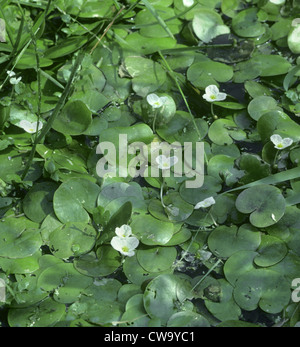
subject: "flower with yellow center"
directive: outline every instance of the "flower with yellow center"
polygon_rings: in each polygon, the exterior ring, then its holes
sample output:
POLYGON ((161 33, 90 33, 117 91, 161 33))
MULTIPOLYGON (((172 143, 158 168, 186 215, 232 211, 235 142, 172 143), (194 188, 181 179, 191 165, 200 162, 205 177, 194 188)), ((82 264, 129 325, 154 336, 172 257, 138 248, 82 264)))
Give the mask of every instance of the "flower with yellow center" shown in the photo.
POLYGON ((111 246, 116 250, 122 254, 122 255, 131 257, 135 255, 135 250, 138 246, 139 245, 139 241, 136 237, 132 236, 128 237, 122 237, 116 236, 112 238, 111 242, 111 246))
POLYGON ((160 108, 167 102, 168 98, 166 97, 160 97, 157 95, 153 93, 147 96, 147 102, 153 107, 151 108, 157 109, 155 108, 160 108))
POLYGON ((207 87, 206 86, 205 93, 203 96, 203 97, 206 101, 211 102, 222 101, 226 99, 227 95, 226 93, 221 93, 216 85, 211 85, 207 87))
POLYGON ((31 122, 27 120, 22 120, 19 124, 20 127, 24 129, 27 133, 31 133, 31 134, 35 133, 43 128, 43 123, 41 122, 31 122))
POLYGON ((171 157, 167 157, 164 155, 158 155, 160 156, 156 157, 156 161, 158 165, 158 168, 162 170, 167 170, 171 168, 173 166, 178 162, 178 157, 175 156, 171 157))
POLYGON ((282 150, 292 145, 293 141, 291 138, 283 138, 279 135, 277 134, 275 134, 270 137, 272 138, 270 138, 276 149, 282 150))

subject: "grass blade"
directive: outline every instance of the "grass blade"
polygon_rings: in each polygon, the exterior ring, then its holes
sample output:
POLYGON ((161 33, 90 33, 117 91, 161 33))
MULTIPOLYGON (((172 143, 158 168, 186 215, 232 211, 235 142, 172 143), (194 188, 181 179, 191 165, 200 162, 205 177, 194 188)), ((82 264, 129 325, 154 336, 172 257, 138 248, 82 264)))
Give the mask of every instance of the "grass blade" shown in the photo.
MULTIPOLYGON (((224 194, 230 193, 236 191, 245 189, 263 184, 275 185, 276 184, 295 179, 300 177, 300 167, 297 167, 292 169, 277 173, 268 177, 255 181, 250 183, 221 193, 221 195, 224 194)), ((293 196, 287 199, 287 204, 289 205, 293 205, 299 203, 300 203, 300 196, 293 196)))
POLYGON ((147 1, 149 0, 141 0, 154 17, 155 17, 157 21, 167 33, 173 40, 174 38, 174 36, 168 27, 165 22, 159 15, 154 7, 147 1))

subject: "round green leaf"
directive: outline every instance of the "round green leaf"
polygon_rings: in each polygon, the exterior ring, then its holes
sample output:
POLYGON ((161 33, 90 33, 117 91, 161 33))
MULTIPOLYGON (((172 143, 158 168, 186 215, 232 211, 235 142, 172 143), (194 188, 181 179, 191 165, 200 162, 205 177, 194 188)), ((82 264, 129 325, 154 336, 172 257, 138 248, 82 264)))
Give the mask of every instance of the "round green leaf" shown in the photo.
POLYGON ((137 259, 141 266, 146 270, 150 272, 158 272, 166 270, 170 268, 176 259, 177 255, 177 251, 175 247, 156 247, 151 249, 140 250, 137 251, 137 259))
POLYGON ((52 204, 53 198, 54 193, 58 186, 55 182, 49 182, 51 181, 47 182, 36 183, 30 190, 25 197, 23 201, 23 209, 26 216, 34 222, 39 223, 43 221, 53 210, 52 204))
POLYGON ((255 98, 249 103, 248 107, 248 111, 250 115, 253 119, 257 121, 263 114, 268 112, 272 110, 277 110, 278 108, 276 100, 271 97, 267 96, 260 96, 255 98))
POLYGON ((179 191, 180 195, 184 200, 193 205, 195 205, 199 202, 214 195, 221 190, 221 185, 219 180, 212 176, 206 176, 202 187, 198 188, 191 189, 186 187, 184 181, 180 187, 179 191))
POLYGON ((208 9, 204 8, 199 11, 197 11, 195 15, 192 23, 194 32, 199 39, 204 42, 207 43, 219 35, 228 34, 230 33, 230 28, 224 25, 221 17, 218 13, 213 10, 208 9))
POLYGON ((223 268, 224 273, 225 277, 228 281, 230 284, 234 285, 238 278, 243 274, 253 269, 254 269, 254 265, 253 261, 255 257, 258 253, 254 251, 243 250, 238 252, 237 252, 230 256, 226 261, 223 268))
POLYGON ((199 327, 210 327, 210 323, 209 322, 205 317, 198 313, 191 311, 186 311, 188 310, 184 311, 183 311, 175 313, 170 317, 167 323, 168 328, 169 327, 199 327))
POLYGON ((261 35, 265 32, 265 27, 258 20, 257 12, 258 12, 256 8, 253 7, 242 11, 240 12, 235 16, 234 17, 232 21, 232 27, 234 31, 238 36, 243 37, 257 37, 261 35))
POLYGON ((236 201, 236 206, 239 211, 245 214, 250 214, 250 220, 251 224, 259 228, 267 227, 276 223, 282 218, 285 212, 286 206, 285 200, 281 193, 279 189, 273 186, 265 185, 259 185, 259 186, 246 189, 239 195, 236 201))
POLYGON ((193 63, 189 68, 187 72, 187 77, 190 82, 196 87, 201 88, 205 88, 210 85, 219 85, 218 82, 222 83, 227 82, 232 79, 233 75, 233 69, 231 66, 221 63, 208 60, 209 61, 204 61, 193 63))
POLYGON ((161 274, 168 274, 174 271, 172 269, 168 269, 164 271, 158 272, 150 272, 145 270, 140 264, 137 259, 136 253, 134 256, 130 257, 126 257, 126 258, 123 264, 123 270, 125 275, 129 282, 134 284, 140 286, 145 282, 151 280, 161 274))
POLYGON ((65 314, 66 309, 65 305, 57 302, 50 298, 46 298, 48 299, 41 301, 38 305, 30 306, 26 308, 18 309, 10 309, 8 315, 8 322, 11 327, 49 327, 54 326, 57 322, 61 320, 65 314))
POLYGON ((38 286, 45 291, 49 292, 54 291, 54 299, 59 302, 64 303, 71 303, 75 301, 79 296, 82 291, 86 288, 93 282, 92 278, 85 276, 78 272, 74 267, 72 263, 59 263, 48 267, 39 274, 38 281, 38 286))
POLYGON ((286 255, 288 251, 286 244, 281 240, 278 238, 268 235, 262 235, 261 243, 258 249, 257 250, 258 254, 254 259, 255 264, 261 267, 267 267, 275 264, 281 261, 286 255))
POLYGON ((69 101, 64 107, 58 117, 54 119, 53 125, 53 129, 64 134, 71 135, 80 135, 86 131, 90 125, 92 121, 92 114, 88 107, 87 107, 85 103, 79 100, 75 100, 73 101, 69 101))
POLYGON ((266 55, 261 54, 256 56, 251 59, 251 62, 258 65, 261 71, 260 72, 260 76, 266 77, 269 76, 274 76, 286 74, 290 69, 291 67, 291 63, 285 58, 279 55, 272 55, 264 54, 266 55))
POLYGON ((283 217, 278 223, 268 228, 267 231, 270 235, 283 240, 288 247, 300 257, 300 236, 298 231, 300 227, 300 209, 295 206, 287 206, 285 214, 283 217))
POLYGON ((132 82, 132 86, 137 95, 144 97, 151 93, 156 91, 166 80, 166 74, 165 70, 161 66, 161 65, 149 59, 138 56, 130 56, 125 58, 125 69, 133 79, 132 82), (145 75, 145 70, 147 72, 145 75))
POLYGON ((290 288, 290 283, 287 282, 283 276, 276 272, 268 269, 254 269, 241 275, 237 280, 234 291, 234 299, 241 308, 248 311, 254 310, 259 306, 264 312, 275 314, 281 312, 289 302, 291 293, 290 288))
POLYGON ((216 256, 224 258, 229 257, 236 252, 244 250, 255 251, 260 244, 261 240, 261 236, 259 232, 253 228, 251 225, 245 224, 238 229, 237 226, 233 226, 229 227, 225 226, 220 226, 213 230, 210 234, 208 238, 208 244, 210 251, 214 253, 216 256))
POLYGON ((93 210, 96 206, 96 202, 100 191, 100 187, 96 184, 88 180, 84 179, 71 179, 66 182, 61 184, 54 194, 53 203, 54 210, 57 217, 62 223, 75 222, 84 223, 88 223, 90 219, 89 215, 93 210))
POLYGON ((38 228, 38 224, 32 222, 23 216, 19 218, 7 218, 1 220, 0 256, 12 259, 20 258, 24 258, 32 255, 38 251, 42 244, 42 240, 40 235, 40 231, 38 228))
POLYGON ((178 311, 175 304, 178 299, 178 286, 187 285, 180 278, 174 275, 160 275, 153 279, 147 286, 144 293, 144 306, 148 314, 152 318, 159 318, 163 324, 167 323, 167 322, 172 315, 178 311))
POLYGON ((234 140, 241 141, 246 139, 246 134, 243 130, 239 128, 235 122, 230 118, 228 119, 219 119, 214 122, 213 123, 210 127, 208 133, 209 139, 215 143, 215 144, 224 146, 225 145, 230 145, 234 143, 234 140))
POLYGON ((64 225, 51 232, 49 239, 49 245, 52 252, 57 257, 65 259, 74 256, 78 256, 85 253, 89 252, 94 246, 97 234, 95 229, 91 226, 87 224, 81 223, 68 223, 64 225))
POLYGON ((172 237, 174 232, 174 228, 173 223, 161 221, 155 218, 150 215, 141 215, 134 218, 131 224, 133 234, 140 240, 143 244, 152 246, 153 245, 165 245, 172 237))

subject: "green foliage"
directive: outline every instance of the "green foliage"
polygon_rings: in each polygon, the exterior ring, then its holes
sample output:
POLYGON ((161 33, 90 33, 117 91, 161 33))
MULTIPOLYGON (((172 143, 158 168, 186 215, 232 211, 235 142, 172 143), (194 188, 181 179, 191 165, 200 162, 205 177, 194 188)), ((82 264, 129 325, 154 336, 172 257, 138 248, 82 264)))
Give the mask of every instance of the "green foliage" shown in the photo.
MULTIPOLYGON (((300 144, 299 29, 299 6, 296 1, 286 1, 280 5, 268 1, 214 0, 199 0, 188 6, 181 0, 100 0, 17 1, 7 0, 0 3, 0 275, 6 285, 6 298, 0 305, 2 324, 12 327, 98 326, 135 327, 255 327, 280 325, 299 326, 300 308, 291 298, 293 279, 300 278, 300 165, 300 144), (143 143, 148 150, 161 142, 183 144, 204 142, 204 182, 201 187, 189 188, 185 185, 192 178, 186 173, 180 177, 172 166, 169 177, 135 177, 108 173, 99 177, 96 164, 104 157, 98 150, 98 142, 110 142, 116 146, 117 164, 121 160, 123 148, 119 148, 119 135, 126 135, 129 145, 143 143), (123 224, 128 226, 139 243, 132 256, 127 256, 112 247, 111 241, 123 224), (203 98, 211 84, 219 88, 219 93, 226 93, 226 100, 203 98), (275 148, 272 134, 293 140, 291 146, 275 148), (162 103, 157 109, 146 98, 154 92, 162 103), (210 206, 197 208, 197 204, 213 197, 214 201, 210 206)), ((142 153, 140 146, 135 153, 129 153, 129 161, 142 153)), ((152 154, 146 161, 147 168, 153 167, 152 154)), ((198 158, 194 155, 192 166, 194 170, 198 158)))

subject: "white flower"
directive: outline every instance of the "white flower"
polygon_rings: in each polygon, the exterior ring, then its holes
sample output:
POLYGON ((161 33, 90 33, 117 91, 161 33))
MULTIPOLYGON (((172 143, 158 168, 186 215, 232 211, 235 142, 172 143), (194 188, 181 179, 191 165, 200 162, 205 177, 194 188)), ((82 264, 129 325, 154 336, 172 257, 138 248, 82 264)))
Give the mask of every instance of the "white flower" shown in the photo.
POLYGON ((9 77, 14 77, 16 75, 15 72, 8 70, 7 73, 9 77))
POLYGON ((158 165, 158 168, 164 170, 170 169, 173 166, 178 162, 178 157, 175 156, 171 157, 167 157, 164 155, 158 155, 160 156, 156 157, 156 161, 158 165))
POLYGON ((293 27, 297 27, 300 23, 300 18, 295 18, 292 22, 291 26, 293 27))
POLYGON ((167 102, 168 98, 166 97, 160 97, 157 95, 153 93, 147 96, 147 101, 152 107, 153 108, 159 108, 161 107, 167 102))
POLYGON ((209 102, 222 101, 226 99, 227 95, 226 93, 220 93, 218 87, 215 85, 210 85, 205 89, 205 93, 203 96, 203 98, 209 102))
POLYGON ((285 0, 269 0, 270 2, 276 5, 282 5, 287 1, 285 0))
POLYGON ((111 242, 111 246, 120 253, 125 256, 130 256, 128 257, 134 256, 135 252, 134 250, 138 247, 139 243, 139 241, 136 237, 132 236, 128 237, 120 237, 116 236, 112 238, 111 242))
POLYGON ((21 81, 22 77, 17 78, 15 77, 11 77, 13 78, 9 78, 11 79, 9 80, 12 85, 16 85, 21 81))
POLYGON ((37 132, 35 131, 40 131, 43 127, 43 126, 42 122, 31 122, 27 120, 22 120, 19 124, 19 126, 25 130, 27 132, 32 134, 37 132))
POLYGON ((194 5, 194 0, 183 0, 183 5, 186 7, 192 7, 190 6, 194 5))
POLYGON ((275 134, 270 137, 272 138, 270 138, 273 143, 275 147, 276 148, 281 150, 286 148, 292 145, 293 141, 291 138, 285 138, 283 139, 280 135, 276 134, 275 134))
POLYGON ((123 225, 119 228, 118 226, 115 230, 116 235, 121 238, 128 237, 132 235, 132 230, 130 226, 128 225, 123 225))
POLYGON ((201 201, 195 205, 194 209, 207 208, 213 205, 214 203, 215 205, 215 199, 213 197, 209 197, 209 198, 204 199, 206 200, 201 201))

